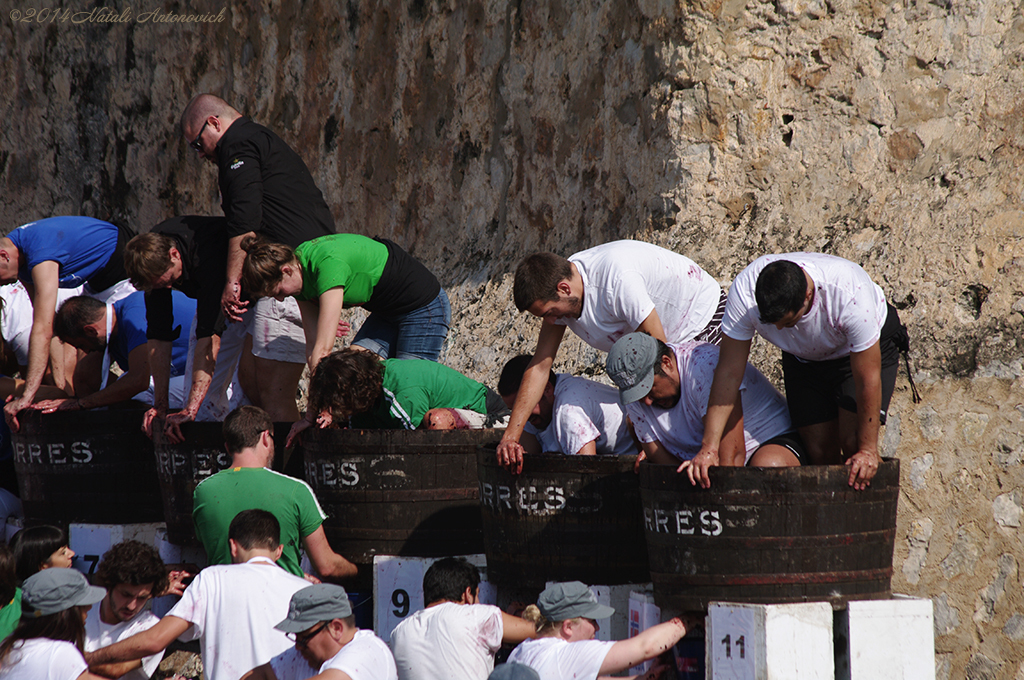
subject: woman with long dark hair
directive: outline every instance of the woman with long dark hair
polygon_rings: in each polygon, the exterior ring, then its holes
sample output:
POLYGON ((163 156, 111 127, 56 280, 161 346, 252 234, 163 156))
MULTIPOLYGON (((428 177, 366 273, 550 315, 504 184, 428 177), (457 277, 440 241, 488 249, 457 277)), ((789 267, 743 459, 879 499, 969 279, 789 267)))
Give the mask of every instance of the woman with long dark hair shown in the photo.
POLYGON ((101 680, 100 676, 90 673, 84 658, 84 622, 90 606, 101 601, 107 592, 102 588, 91 586, 79 572, 66 568, 54 568, 41 571, 28 578, 23 584, 22 613, 20 624, 0 645, 0 680, 101 680))
POLYGON ((63 530, 55 526, 43 525, 20 530, 12 539, 10 545, 14 555, 16 574, 19 581, 23 582, 36 573, 42 570, 55 567, 71 567, 75 553, 69 548, 67 536, 63 530))

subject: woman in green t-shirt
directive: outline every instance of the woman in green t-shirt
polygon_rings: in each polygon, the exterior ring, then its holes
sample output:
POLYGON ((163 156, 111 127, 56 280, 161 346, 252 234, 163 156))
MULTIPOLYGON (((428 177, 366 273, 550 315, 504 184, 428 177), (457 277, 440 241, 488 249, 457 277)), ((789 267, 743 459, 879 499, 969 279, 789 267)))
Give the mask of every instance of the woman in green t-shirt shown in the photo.
POLYGON ((333 234, 302 243, 294 250, 282 244, 270 243, 258 237, 248 237, 241 246, 247 253, 243 266, 242 283, 248 292, 261 297, 295 297, 299 304, 306 336, 306 352, 310 371, 333 349, 343 308, 359 306, 371 312, 352 342, 385 358, 437 360, 450 327, 450 307, 446 293, 430 271, 393 242, 352 234, 333 234))

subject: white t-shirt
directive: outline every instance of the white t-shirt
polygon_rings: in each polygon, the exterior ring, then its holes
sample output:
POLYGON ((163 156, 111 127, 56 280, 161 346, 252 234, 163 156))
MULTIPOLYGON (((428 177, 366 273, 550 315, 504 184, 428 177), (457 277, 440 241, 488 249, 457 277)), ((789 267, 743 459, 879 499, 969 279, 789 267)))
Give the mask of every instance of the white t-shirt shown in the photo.
POLYGON ((502 612, 498 607, 482 604, 464 605, 446 602, 418 611, 397 625, 391 636, 391 644, 400 680, 486 680, 494 667, 494 654, 501 648, 503 632, 502 612))
POLYGON ((744 341, 752 339, 755 332, 785 351, 807 361, 822 361, 844 357, 868 349, 878 340, 887 315, 887 304, 882 291, 859 265, 839 257, 815 253, 791 253, 763 256, 751 263, 737 276, 730 289, 722 326, 723 333, 732 339, 744 341), (815 294, 810 310, 793 328, 777 329, 774 324, 761 324, 755 297, 756 281, 761 271, 770 263, 778 260, 792 261, 804 269, 814 282, 815 294))
MULTIPOLYGON (((3 308, 0 312, 0 334, 15 354, 19 365, 24 366, 28 364, 29 344, 33 319, 33 306, 27 290, 21 282, 0 286, 0 298, 3 302, 3 308)), ((82 286, 68 289, 58 288, 56 303, 57 308, 68 298, 82 294, 82 286)))
MULTIPOLYGON (((90 652, 113 644, 152 627, 158 623, 160 619, 147 609, 143 609, 131 620, 112 625, 104 623, 100 617, 101 602, 93 606, 88 612, 85 627, 85 651, 90 652)), ((148 680, 156 671, 163 656, 163 652, 143 658, 141 667, 121 676, 122 680, 148 680)))
POLYGON ((568 258, 578 269, 584 285, 582 314, 579 319, 568 318, 559 320, 592 347, 607 352, 620 337, 637 330, 641 323, 656 309, 669 342, 680 342, 692 339, 704 329, 711 320, 720 300, 721 289, 717 282, 689 258, 651 244, 629 240, 622 240, 605 244, 574 254, 568 258))
POLYGON ((74 680, 87 671, 88 667, 81 653, 73 643, 45 638, 35 638, 15 644, 8 658, 0 669, 0 677, 4 680, 74 680))
POLYGON ((524 430, 534 435, 545 452, 561 452, 574 456, 587 443, 594 440, 598 455, 636 454, 637 450, 627 427, 626 415, 619 401, 619 392, 616 388, 586 379, 558 373, 556 380, 551 424, 542 432, 528 422, 524 430))
POLYGON ((596 680, 605 658, 616 642, 592 640, 569 642, 557 637, 546 637, 525 641, 515 648, 508 658, 508 663, 519 663, 533 668, 543 680, 596 680))
POLYGON ((347 644, 333 657, 324 663, 319 669, 320 673, 333 669, 341 671, 346 674, 353 680, 398 680, 395 662, 391 652, 387 645, 370 630, 358 630, 352 640, 347 644))
MULTIPOLYGON (((692 458, 700 451, 704 431, 703 418, 706 413, 715 369, 718 363, 719 347, 705 343, 685 343, 669 346, 674 350, 680 377, 680 399, 674 408, 666 409, 645 405, 641 400, 625 406, 634 425, 637 436, 642 442, 660 441, 671 454, 684 461, 692 458)), ((760 444, 792 429, 786 400, 756 368, 747 363, 740 389, 747 462, 760 444)))
POLYGON ((277 680, 306 680, 318 674, 318 669, 311 666, 298 650, 294 646, 268 661, 277 680))
POLYGON ((167 614, 190 622, 194 625, 179 638, 183 641, 200 640, 207 680, 238 680, 245 672, 266 663, 294 643, 273 627, 287 616, 291 595, 310 584, 303 579, 289 574, 267 558, 257 557, 244 564, 211 566, 201 571, 179 601, 167 614))

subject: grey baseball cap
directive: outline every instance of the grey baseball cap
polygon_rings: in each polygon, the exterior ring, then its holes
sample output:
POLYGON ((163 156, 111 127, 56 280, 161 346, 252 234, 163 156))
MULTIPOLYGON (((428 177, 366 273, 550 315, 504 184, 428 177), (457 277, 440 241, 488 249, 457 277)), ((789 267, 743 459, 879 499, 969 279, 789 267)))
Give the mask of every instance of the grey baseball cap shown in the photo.
POLYGON ((29 619, 57 613, 75 606, 93 605, 101 601, 107 595, 104 588, 89 585, 87 580, 79 571, 69 568, 54 567, 45 569, 29 577, 22 586, 22 619, 29 619))
POLYGON ((294 593, 291 598, 287 617, 274 627, 286 633, 297 633, 302 632, 321 622, 351 616, 352 608, 345 589, 340 586, 329 584, 316 584, 302 589, 294 593))
POLYGON ((624 336, 615 342, 608 354, 606 362, 606 372, 620 390, 620 400, 623 405, 635 402, 647 396, 653 386, 655 365, 658 359, 658 343, 654 338, 644 333, 635 332, 624 336))
POLYGON ((578 581, 553 584, 544 590, 538 598, 537 605, 542 615, 551 622, 563 621, 579 617, 594 619, 605 619, 614 613, 614 608, 598 603, 595 596, 588 586, 578 581))
POLYGON ((488 680, 540 680, 540 677, 536 670, 527 665, 515 663, 507 663, 496 666, 493 671, 488 677, 488 680))

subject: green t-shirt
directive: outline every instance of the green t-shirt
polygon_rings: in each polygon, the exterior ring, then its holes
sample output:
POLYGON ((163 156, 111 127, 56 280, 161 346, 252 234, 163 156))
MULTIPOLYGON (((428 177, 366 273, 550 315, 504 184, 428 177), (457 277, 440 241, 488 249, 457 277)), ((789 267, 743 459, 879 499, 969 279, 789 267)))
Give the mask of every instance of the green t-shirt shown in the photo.
POLYGON ((22 609, 22 592, 20 588, 16 588, 14 597, 10 602, 5 604, 0 610, 0 640, 9 636, 15 629, 20 621, 22 609))
POLYGON ((228 536, 230 523, 239 512, 251 509, 262 509, 271 512, 281 524, 281 544, 285 547, 278 564, 290 573, 301 577, 300 560, 301 540, 315 531, 327 517, 321 508, 311 488, 303 481, 263 468, 231 468, 217 473, 204 480, 195 487, 193 518, 197 536, 205 548, 210 565, 232 564, 228 536))
POLYGON ((344 307, 363 305, 369 301, 382 274, 389 255, 387 246, 376 240, 356 234, 334 234, 304 242, 295 249, 295 255, 302 268, 303 276, 302 290, 294 297, 301 301, 315 300, 326 291, 336 287, 344 287, 344 307))
POLYGON ((371 429, 415 429, 420 426, 427 411, 436 408, 456 408, 470 410, 483 414, 487 413, 485 386, 442 364, 433 361, 414 359, 389 359, 384 361, 383 394, 371 411, 353 416, 351 420, 351 427, 371 429))

